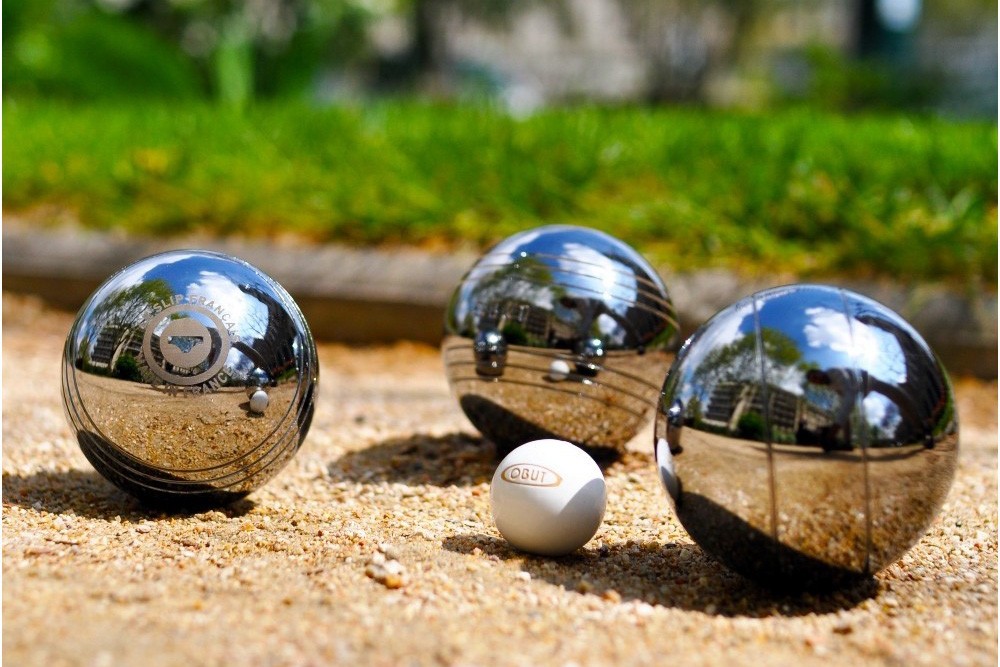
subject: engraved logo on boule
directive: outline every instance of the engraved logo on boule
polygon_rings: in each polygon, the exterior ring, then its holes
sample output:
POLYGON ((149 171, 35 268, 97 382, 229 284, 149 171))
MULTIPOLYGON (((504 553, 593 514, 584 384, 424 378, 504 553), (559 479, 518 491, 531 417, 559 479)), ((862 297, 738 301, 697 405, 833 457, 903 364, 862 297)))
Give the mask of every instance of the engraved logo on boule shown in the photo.
POLYGON ((196 303, 180 303, 155 312, 146 323, 142 348, 147 366, 156 375, 167 383, 184 386, 194 386, 211 380, 224 368, 231 346, 230 336, 225 322, 216 312, 196 303))
POLYGON ((562 478, 555 472, 543 466, 527 463, 517 463, 509 466, 501 472, 501 479, 511 483, 531 486, 546 487, 555 487, 561 484, 562 478))

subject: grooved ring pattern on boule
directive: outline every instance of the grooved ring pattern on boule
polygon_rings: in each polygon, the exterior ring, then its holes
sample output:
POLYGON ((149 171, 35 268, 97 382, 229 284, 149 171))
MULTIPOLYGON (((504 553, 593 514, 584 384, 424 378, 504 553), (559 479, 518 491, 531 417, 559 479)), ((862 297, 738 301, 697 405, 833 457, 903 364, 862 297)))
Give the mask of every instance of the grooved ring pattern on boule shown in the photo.
POLYGON ((155 374, 166 382, 178 385, 189 386, 200 384, 211 379, 221 371, 226 362, 231 345, 227 328, 222 319, 213 312, 201 306, 189 304, 179 304, 160 311, 150 318, 145 327, 142 350, 148 367, 155 374), (182 366, 186 363, 191 367, 202 363, 214 354, 214 358, 206 371, 193 375, 178 375, 167 370, 157 362, 153 352, 153 334, 159 325, 175 313, 194 313, 208 318, 214 324, 214 333, 219 337, 216 344, 212 330, 190 315, 185 318, 173 320, 166 327, 160 337, 159 348, 164 360, 173 364, 182 366), (192 348, 185 350, 179 349, 170 351, 163 345, 165 334, 172 329, 175 337, 202 338, 201 343, 195 342, 192 348), (197 349, 199 345, 208 345, 207 351, 197 349))

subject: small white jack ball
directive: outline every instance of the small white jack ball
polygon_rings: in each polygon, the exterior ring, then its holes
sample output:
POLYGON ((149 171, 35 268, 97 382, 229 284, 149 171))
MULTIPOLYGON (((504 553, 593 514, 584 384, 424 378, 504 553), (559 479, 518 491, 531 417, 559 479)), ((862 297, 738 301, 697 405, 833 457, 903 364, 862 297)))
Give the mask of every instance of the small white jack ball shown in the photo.
POLYGON ((543 439, 530 442, 516 448, 501 461, 491 482, 491 503, 494 520, 499 531, 516 549, 544 556, 558 556, 570 553, 587 543, 596 533, 603 519, 606 507, 606 484, 600 468, 584 450, 564 440, 543 439))
POLYGON ((263 389, 259 389, 253 393, 249 401, 249 408, 251 412, 258 414, 263 414, 269 403, 269 398, 267 393, 263 389))
POLYGON ((564 359, 556 359, 551 362, 549 370, 549 379, 556 381, 561 381, 566 379, 570 373, 570 365, 564 359))

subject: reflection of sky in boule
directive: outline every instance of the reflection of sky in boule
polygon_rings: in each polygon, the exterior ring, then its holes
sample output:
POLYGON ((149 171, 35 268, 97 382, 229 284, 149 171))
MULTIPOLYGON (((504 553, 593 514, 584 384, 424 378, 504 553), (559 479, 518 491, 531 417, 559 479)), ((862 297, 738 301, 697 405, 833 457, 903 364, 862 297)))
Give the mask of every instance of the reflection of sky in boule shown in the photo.
POLYGON ((624 345, 630 333, 621 322, 639 302, 640 283, 658 283, 659 279, 638 254, 617 240, 598 231, 569 226, 550 226, 515 235, 501 242, 482 258, 470 273, 470 280, 461 287, 453 312, 454 321, 463 322, 477 309, 508 303, 530 303, 538 309, 550 312, 555 320, 571 327, 580 327, 579 335, 596 337, 612 345, 624 345))
MULTIPOLYGON (((902 352, 896 339, 889 333, 853 319, 849 320, 845 314, 826 308, 818 307, 805 310, 812 321, 803 328, 809 347, 824 350, 828 349, 848 355, 852 358, 854 366, 887 383, 898 384, 906 381, 906 370, 902 352)), ((862 400, 862 409, 867 424, 876 427, 884 437, 890 437, 901 420, 898 407, 889 398, 877 393, 868 393, 862 400)))
MULTIPOLYGON (((815 390, 806 380, 806 369, 857 368, 886 383, 897 384, 906 382, 905 356, 899 343, 891 333, 848 317, 845 313, 842 293, 833 289, 825 290, 789 288, 770 292, 757 300, 758 316, 762 328, 771 328, 788 337, 800 353, 798 362, 788 365, 768 363, 768 383, 796 395, 805 395, 819 407, 829 409, 831 396, 815 390)), ((686 352, 686 377, 681 378, 680 397, 685 404, 694 396, 706 402, 713 387, 698 385, 693 374, 713 351, 739 343, 745 336, 754 335, 755 319, 751 301, 745 300, 725 310, 701 336, 697 344, 686 352)), ((862 398, 861 406, 865 421, 888 437, 902 421, 898 406, 885 396, 872 392, 862 398)), ((758 369, 751 367, 752 376, 743 380, 759 381, 758 369)))
POLYGON ((901 353, 886 354, 899 351, 898 342, 889 333, 867 325, 856 320, 849 320, 845 314, 825 307, 807 308, 805 313, 811 320, 804 326, 803 331, 808 347, 822 350, 826 349, 851 355, 857 367, 862 368, 883 381, 899 383, 906 381, 906 367, 897 365, 903 360, 901 353))
POLYGON ((237 323, 236 332, 241 338, 265 338, 268 318, 267 308, 254 297, 241 291, 231 276, 226 276, 217 272, 204 270, 199 273, 199 279, 188 284, 183 292, 187 295, 192 294, 205 297, 206 301, 213 302, 228 314, 227 322, 237 323))
POLYGON ((602 298, 617 312, 623 314, 631 304, 637 300, 637 283, 634 272, 631 268, 593 248, 579 243, 566 243, 562 252, 555 261, 560 271, 565 272, 558 281, 569 287, 583 291, 589 298, 602 298))
POLYGON ((203 296, 207 302, 215 302, 211 309, 220 308, 226 315, 223 319, 227 324, 234 323, 234 333, 241 339, 264 338, 267 329, 268 315, 266 306, 253 296, 240 290, 238 284, 260 285, 262 281, 256 273, 236 260, 226 262, 224 272, 201 267, 226 261, 225 257, 198 253, 179 253, 148 268, 140 279, 144 281, 163 279, 170 285, 174 294, 203 296), (193 267, 182 266, 187 262, 193 262, 193 267))
MULTIPOLYGON (((267 311, 257 299, 240 291, 230 278, 211 271, 200 271, 198 280, 187 285, 185 294, 194 294, 205 297, 207 302, 212 302, 226 310, 228 322, 236 323, 235 331, 239 338, 247 340, 264 337, 263 327, 267 320, 267 311)), ((230 348, 227 358, 226 367, 238 373, 247 373, 256 367, 255 363, 246 357, 237 348, 230 348)))
MULTIPOLYGON (((497 245, 489 254, 493 263, 514 263, 526 257, 536 257, 553 267, 555 274, 554 281, 585 297, 607 301, 620 300, 628 303, 612 303, 616 312, 622 313, 637 297, 638 288, 636 272, 641 270, 643 262, 639 256, 631 257, 634 251, 597 231, 572 227, 552 226, 515 235, 497 245)), ((642 270, 643 278, 657 280, 655 274, 646 275, 642 270)))
POLYGON ((866 423, 878 429, 880 437, 891 438, 902 420, 899 409, 891 400, 877 393, 870 393, 862 400, 862 408, 866 419, 866 423))
MULTIPOLYGON (((225 315, 223 319, 238 340, 249 342, 267 337, 268 309, 257 298, 240 290, 239 284, 261 285, 260 276, 239 262, 226 262, 226 273, 208 268, 198 268, 212 263, 224 261, 223 257, 209 256, 199 253, 182 253, 174 256, 149 268, 139 280, 164 279, 169 283, 173 292, 185 296, 196 295, 205 299, 212 309, 221 308, 225 315), (184 267, 186 262, 192 262, 194 266, 184 267)), ((237 372, 248 372, 256 365, 235 348, 230 348, 225 366, 237 372)))

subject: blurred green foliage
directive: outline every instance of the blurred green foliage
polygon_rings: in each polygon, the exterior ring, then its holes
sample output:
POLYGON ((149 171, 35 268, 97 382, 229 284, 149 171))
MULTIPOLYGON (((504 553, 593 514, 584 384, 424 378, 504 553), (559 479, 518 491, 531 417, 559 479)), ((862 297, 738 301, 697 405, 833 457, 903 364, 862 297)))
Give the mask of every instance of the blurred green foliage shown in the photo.
POLYGON ((205 104, 73 105, 21 101, 4 104, 3 204, 7 210, 69 209, 84 225, 153 234, 200 232, 267 237, 292 233, 308 239, 374 244, 399 243, 482 248, 520 229, 558 222, 595 226, 631 242, 657 262, 679 269, 714 266, 750 271, 790 271, 802 276, 844 274, 996 285, 997 277, 997 130, 995 124, 881 116, 841 116, 802 111, 755 115, 676 110, 582 108, 545 111, 520 120, 490 109, 389 103, 363 108, 313 108, 291 104, 256 104, 243 112, 205 104))
POLYGON ((143 26, 77 3, 61 3, 50 0, 8 0, 2 3, 3 35, 3 84, 5 96, 11 92, 33 96, 55 96, 80 100, 103 99, 117 100, 141 98, 185 99, 198 96, 203 91, 197 70, 181 50, 143 26))
POLYGON ((932 73, 914 68, 901 68, 883 60, 851 58, 828 46, 820 44, 812 44, 804 49, 804 61, 808 67, 804 90, 775 101, 804 105, 814 108, 840 112, 917 110, 931 108, 938 97, 942 81, 932 73))
POLYGON ((168 99, 211 98, 240 107, 255 98, 311 94, 316 79, 323 68, 342 65, 366 51, 368 21, 376 15, 363 0, 269 0, 260 3, 237 0, 103 0, 8 0, 3 3, 3 84, 5 96, 92 100, 152 98, 168 99))

